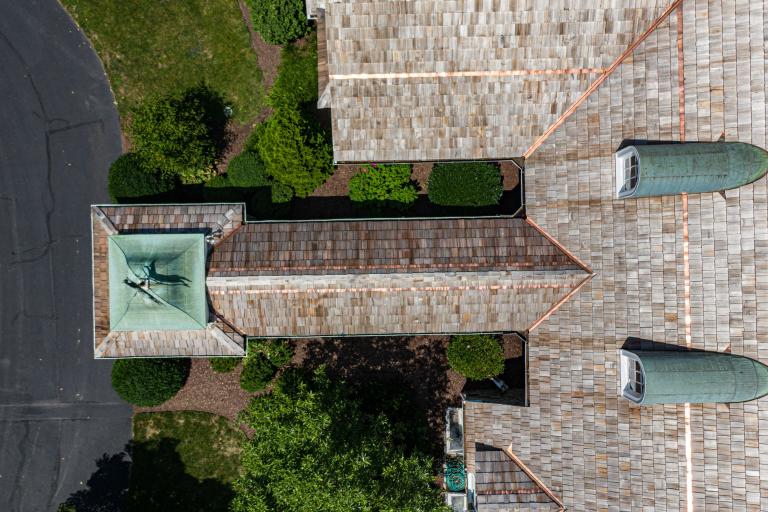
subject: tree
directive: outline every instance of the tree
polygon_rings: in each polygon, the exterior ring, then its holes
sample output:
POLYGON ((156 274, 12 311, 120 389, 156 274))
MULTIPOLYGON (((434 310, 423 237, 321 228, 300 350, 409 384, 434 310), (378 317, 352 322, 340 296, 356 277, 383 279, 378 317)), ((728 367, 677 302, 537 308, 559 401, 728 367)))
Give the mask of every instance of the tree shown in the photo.
POLYGON ((292 187, 298 197, 306 197, 324 182, 333 171, 333 160, 331 146, 320 128, 307 120, 296 106, 285 105, 277 109, 271 118, 258 127, 255 139, 258 152, 266 166, 266 172, 276 181, 292 187))
POLYGON ((414 203, 418 197, 417 188, 411 178, 411 167, 407 164, 396 164, 394 165, 381 165, 374 167, 370 165, 365 166, 364 170, 353 176, 349 183, 349 195, 351 200, 360 205, 376 210, 391 208, 399 210, 404 210, 414 203))
POLYGON ((232 507, 233 512, 288 510, 295 512, 346 512, 350 510, 406 511, 430 511, 445 510, 439 490, 431 486, 434 479, 432 460, 411 444, 412 429, 396 421, 388 408, 381 408, 377 399, 364 400, 343 382, 332 382, 321 369, 311 376, 298 370, 288 371, 278 381, 272 393, 255 399, 239 416, 253 431, 252 439, 246 442, 242 458, 244 474, 234 485, 236 495, 232 507))
POLYGON ((133 110, 129 129, 130 137, 136 152, 143 158, 149 168, 156 169, 168 175, 178 176, 184 184, 201 183, 215 174, 215 164, 228 143, 226 130, 227 118, 224 99, 206 86, 202 85, 178 94, 150 100, 133 110))
POLYGON ((144 359, 121 359, 116 361, 112 369, 112 385, 115 390, 123 399, 132 404, 140 406, 154 406, 159 405, 171 398, 182 388, 186 381, 190 370, 190 360, 186 358, 146 358, 144 359))
POLYGON ((269 44, 285 44, 303 36, 309 31, 309 26, 303 0, 250 0, 250 5, 254 29, 261 34, 262 38, 269 44))
POLYGON ((503 373, 505 360, 503 350, 499 342, 495 337, 488 335, 465 335, 452 337, 447 349, 447 357, 449 365, 457 372, 472 380, 480 380, 489 379, 503 373))
POLYGON ((111 200, 118 203, 147 202, 162 198, 168 192, 176 188, 176 181, 174 177, 150 168, 140 156, 134 153, 128 153, 119 157, 110 167, 108 179, 108 189, 111 200))
POLYGON ((429 199, 432 203, 445 206, 463 206, 472 207, 496 205, 500 201, 503 191, 502 177, 497 166, 488 163, 478 162, 455 162, 455 163, 435 164, 428 181, 428 193, 429 199))

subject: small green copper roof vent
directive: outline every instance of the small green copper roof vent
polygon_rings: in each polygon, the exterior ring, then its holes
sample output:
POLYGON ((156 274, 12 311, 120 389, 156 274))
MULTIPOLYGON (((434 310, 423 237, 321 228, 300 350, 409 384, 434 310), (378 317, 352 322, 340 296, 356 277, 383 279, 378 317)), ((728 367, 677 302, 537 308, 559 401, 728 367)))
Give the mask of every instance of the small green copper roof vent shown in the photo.
POLYGON ((618 198, 630 198, 695 193, 714 192, 736 188, 750 183, 764 176, 768 171, 768 152, 754 145, 737 142, 716 142, 708 143, 652 144, 627 146, 616 153, 616 189, 618 198))
POLYGON ((725 353, 690 351, 665 351, 621 350, 621 388, 623 397, 639 404, 712 403, 726 403, 750 401, 768 395, 768 366, 747 357, 725 353))
POLYGON ((206 327, 208 315, 205 286, 205 270, 206 248, 203 234, 130 234, 110 236, 108 247, 110 327, 114 331, 179 330, 202 329, 206 327))

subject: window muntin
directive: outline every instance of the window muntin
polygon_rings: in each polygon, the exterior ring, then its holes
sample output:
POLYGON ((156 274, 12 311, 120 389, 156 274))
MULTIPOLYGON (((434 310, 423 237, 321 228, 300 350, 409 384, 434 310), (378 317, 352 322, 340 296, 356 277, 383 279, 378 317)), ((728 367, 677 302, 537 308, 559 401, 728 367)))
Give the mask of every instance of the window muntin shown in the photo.
POLYGON ((631 196, 639 182, 639 156, 636 150, 630 146, 616 153, 616 194, 619 198, 631 196))

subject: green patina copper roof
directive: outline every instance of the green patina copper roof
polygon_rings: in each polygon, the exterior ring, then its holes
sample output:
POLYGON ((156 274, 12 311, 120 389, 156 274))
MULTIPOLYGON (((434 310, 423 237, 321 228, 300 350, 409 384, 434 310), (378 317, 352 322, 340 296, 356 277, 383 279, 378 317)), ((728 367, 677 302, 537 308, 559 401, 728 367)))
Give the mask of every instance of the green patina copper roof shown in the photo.
POLYGON ((726 353, 698 352, 649 351, 631 351, 640 358, 645 376, 645 391, 640 404, 705 403, 719 403, 742 402, 753 400, 768 394, 768 367, 758 361, 745 357, 726 353))
POLYGON ((203 234, 129 234, 109 236, 109 288, 110 330, 122 331, 204 329, 207 323, 207 306, 205 284, 205 270, 206 248, 203 234))
POLYGON ((754 145, 737 142, 715 142, 711 143, 653 144, 632 146, 639 154, 639 180, 635 191, 625 197, 641 197, 693 193, 714 192, 736 188, 750 183, 764 176, 768 170, 768 152, 754 145))

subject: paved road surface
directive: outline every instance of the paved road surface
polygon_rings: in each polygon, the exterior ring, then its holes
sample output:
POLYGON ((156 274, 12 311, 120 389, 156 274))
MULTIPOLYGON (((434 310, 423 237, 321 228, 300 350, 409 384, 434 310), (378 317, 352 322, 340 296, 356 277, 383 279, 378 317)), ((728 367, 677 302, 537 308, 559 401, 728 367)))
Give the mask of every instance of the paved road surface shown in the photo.
MULTIPOLYGON (((0 512, 31 512, 52 511, 74 491, 80 490, 97 468, 95 460, 105 453, 112 455, 121 451, 130 438, 130 410, 110 389, 111 363, 92 361, 91 271, 88 204, 106 201, 106 169, 121 152, 118 118, 102 67, 82 34, 55 0, 0 0, 0 512)), ((125 471, 106 476, 110 486, 125 478, 125 471)))

